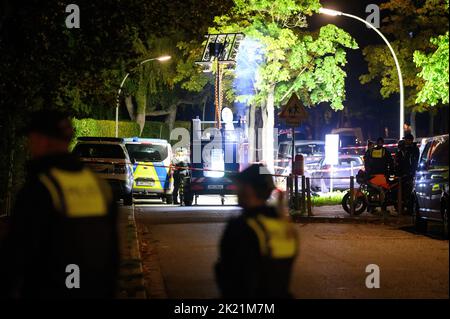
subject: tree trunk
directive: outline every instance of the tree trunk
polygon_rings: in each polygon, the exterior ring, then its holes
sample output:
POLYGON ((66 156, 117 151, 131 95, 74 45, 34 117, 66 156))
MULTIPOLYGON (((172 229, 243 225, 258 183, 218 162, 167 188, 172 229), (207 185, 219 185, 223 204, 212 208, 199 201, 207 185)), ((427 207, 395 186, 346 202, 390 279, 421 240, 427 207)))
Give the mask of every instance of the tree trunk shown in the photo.
POLYGON ((413 109, 410 114, 410 120, 411 134, 416 137, 416 113, 413 109))
POLYGON ((139 134, 141 134, 145 125, 146 112, 147 102, 147 96, 146 89, 142 86, 140 85, 138 90, 136 93, 137 110, 135 119, 138 124, 140 128, 140 130, 139 134))
POLYGON ((264 114, 263 119, 263 144, 263 159, 268 169, 272 173, 274 173, 274 114, 275 92, 275 85, 271 85, 268 96, 264 114))
POLYGON ((255 161, 256 159, 256 141, 255 137, 256 111, 256 106, 252 103, 249 105, 247 118, 248 134, 248 160, 250 163, 255 161))
POLYGON ((132 96, 126 96, 125 99, 125 104, 128 111, 130 117, 132 121, 135 121, 136 119, 136 114, 134 104, 133 106, 132 96))
POLYGON ((174 104, 169 107, 168 115, 166 119, 166 123, 168 124, 169 130, 170 131, 172 131, 174 127, 177 113, 177 106, 178 105, 174 104))

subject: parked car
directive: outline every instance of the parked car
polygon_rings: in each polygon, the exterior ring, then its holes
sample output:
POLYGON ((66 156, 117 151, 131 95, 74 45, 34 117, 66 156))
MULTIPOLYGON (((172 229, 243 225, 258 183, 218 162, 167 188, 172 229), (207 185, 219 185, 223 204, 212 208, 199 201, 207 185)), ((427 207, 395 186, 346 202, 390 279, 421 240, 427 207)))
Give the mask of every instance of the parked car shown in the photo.
POLYGON ((361 128, 357 127, 355 128, 341 128, 333 129, 331 130, 331 134, 338 134, 339 136, 339 147, 345 147, 355 145, 360 145, 365 142, 364 141, 362 132, 361 128))
MULTIPOLYGON (((304 157, 304 165, 305 173, 315 168, 319 162, 324 156, 325 152, 325 142, 317 140, 300 140, 295 142, 295 155, 302 154, 304 157)), ((278 151, 278 155, 276 163, 276 173, 282 175, 289 175, 291 172, 292 150, 292 141, 285 141, 280 143, 279 144, 278 151)))
POLYGON ((130 159, 127 151, 125 147, 124 140, 120 138, 96 137, 79 137, 78 142, 74 148, 73 153, 79 156, 84 163, 95 172, 111 186, 115 199, 123 199, 124 205, 132 205, 133 201, 132 193, 133 177, 133 172, 130 159))
POLYGON ((449 134, 435 137, 427 141, 424 147, 419 161, 419 165, 415 180, 413 195, 414 197, 412 210, 414 214, 416 229, 420 231, 426 231, 428 221, 437 221, 443 223, 445 236, 448 236, 448 203, 449 181, 449 134))
MULTIPOLYGON (((318 168, 311 173, 311 188, 316 191, 320 191, 325 192, 329 191, 332 185, 333 190, 345 190, 350 188, 350 176, 355 176, 359 170, 363 168, 363 160, 361 156, 355 155, 339 155, 338 160, 338 164, 331 167, 330 165, 326 164, 324 158, 320 161, 318 168), (330 179, 332 177, 332 182, 330 179)), ((355 178, 355 189, 358 185, 355 178)))
MULTIPOLYGON (((304 166, 305 176, 310 176, 310 172, 316 169, 321 159, 324 159, 325 149, 325 145, 324 141, 314 140, 299 140, 295 142, 295 147, 296 155, 301 154, 304 156, 304 166)), ((286 176, 292 173, 292 141, 284 141, 279 143, 278 154, 275 165, 275 174, 286 176)), ((284 190, 286 189, 286 178, 279 176, 274 178, 277 187, 284 190)))

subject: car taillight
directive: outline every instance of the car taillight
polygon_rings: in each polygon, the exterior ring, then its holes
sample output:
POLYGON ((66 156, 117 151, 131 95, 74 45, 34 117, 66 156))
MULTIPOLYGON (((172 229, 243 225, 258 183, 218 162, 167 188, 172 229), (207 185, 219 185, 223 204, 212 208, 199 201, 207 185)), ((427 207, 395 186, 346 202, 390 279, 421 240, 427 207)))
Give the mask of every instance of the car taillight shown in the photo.
POLYGON ((228 190, 237 190, 237 186, 233 184, 229 184, 231 185, 227 185, 225 188, 228 190))
POLYGON ((205 189, 204 188, 204 186, 200 184, 191 184, 191 190, 196 191, 205 189))
POLYGON ((115 164, 114 167, 114 173, 117 174, 126 174, 126 165, 122 164, 115 164))

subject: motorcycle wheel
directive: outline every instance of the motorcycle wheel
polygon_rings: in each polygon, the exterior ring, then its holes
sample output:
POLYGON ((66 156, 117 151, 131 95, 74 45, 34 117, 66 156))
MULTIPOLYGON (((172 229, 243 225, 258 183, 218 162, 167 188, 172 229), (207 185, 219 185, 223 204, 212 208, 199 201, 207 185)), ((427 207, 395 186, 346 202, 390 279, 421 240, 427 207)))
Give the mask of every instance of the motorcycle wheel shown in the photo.
MULTIPOLYGON (((367 207, 367 204, 365 200, 364 196, 358 196, 354 198, 354 205, 355 205, 354 209, 354 213, 355 215, 359 215, 364 212, 367 207)), ((350 194, 349 192, 344 195, 344 196, 342 200, 342 206, 345 211, 349 214, 351 214, 350 203, 350 194)))

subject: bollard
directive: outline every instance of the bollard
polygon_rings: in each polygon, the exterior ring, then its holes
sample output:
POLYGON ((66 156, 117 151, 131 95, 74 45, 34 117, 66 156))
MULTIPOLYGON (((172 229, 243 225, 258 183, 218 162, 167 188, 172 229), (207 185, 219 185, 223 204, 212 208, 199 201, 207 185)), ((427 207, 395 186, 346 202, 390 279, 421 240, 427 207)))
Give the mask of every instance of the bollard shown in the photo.
POLYGON ((286 193, 288 197, 290 193, 289 176, 286 176, 286 193))
POLYGON ((311 197, 310 182, 310 178, 306 178, 306 183, 307 201, 307 209, 308 217, 309 217, 313 216, 312 212, 311 201, 311 197))
POLYGON ((302 186, 301 203, 301 210, 302 214, 305 214, 306 212, 306 179, 304 175, 302 175, 301 180, 302 186))
POLYGON ((350 176, 350 212, 351 216, 354 216, 354 211, 355 207, 354 202, 354 176, 350 176))
POLYGON ((399 177, 399 184, 397 198, 397 205, 398 215, 400 216, 403 212, 403 201, 402 203, 403 196, 402 191, 403 193, 402 186, 402 179, 403 178, 399 177))
POLYGON ((287 192, 289 195, 289 206, 290 208, 294 208, 294 204, 293 187, 293 177, 291 173, 287 178, 287 192))

